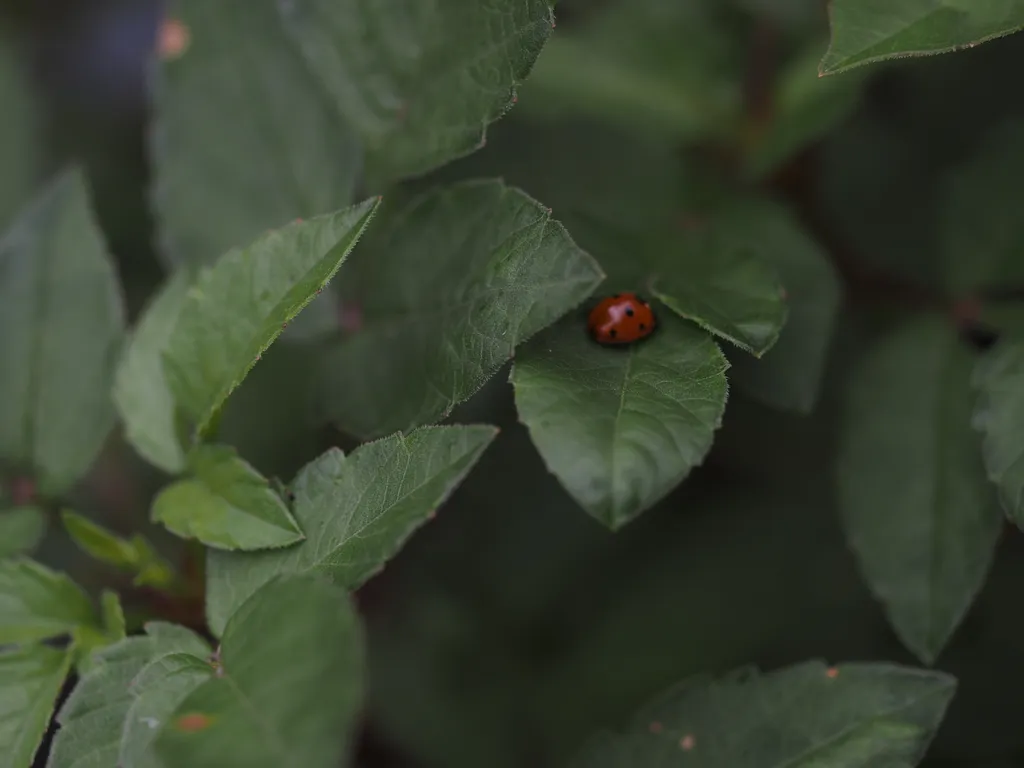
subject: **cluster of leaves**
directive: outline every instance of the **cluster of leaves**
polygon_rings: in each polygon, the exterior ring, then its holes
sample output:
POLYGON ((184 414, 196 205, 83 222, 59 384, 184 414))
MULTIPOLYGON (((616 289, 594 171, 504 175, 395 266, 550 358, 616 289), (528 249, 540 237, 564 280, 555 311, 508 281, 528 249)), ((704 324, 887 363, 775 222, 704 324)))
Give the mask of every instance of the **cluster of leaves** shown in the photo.
MULTIPOLYGON (((153 198, 170 275, 129 332, 118 282, 79 169, 65 169, 24 200, 4 201, 0 266, 0 455, 14 483, 0 514, 0 744, 8 766, 29 766, 72 668, 79 680, 59 710, 49 766, 334 766, 349 754, 364 695, 365 639, 350 594, 375 575, 474 468, 498 432, 488 424, 439 424, 510 361, 516 411, 544 463, 580 508, 614 531, 663 499, 707 456, 724 413, 730 384, 771 407, 807 414, 815 406, 840 299, 839 279, 824 251, 789 209, 757 185, 852 108, 864 78, 855 72, 817 80, 822 44, 794 51, 775 88, 772 120, 750 115, 739 91, 742 46, 707 32, 733 20, 733 3, 612 2, 558 37, 549 0, 373 4, 319 0, 181 0, 172 10, 188 40, 162 60, 156 90, 153 198), (28 558, 42 535, 47 511, 86 474, 116 423, 140 456, 169 477, 151 504, 151 520, 205 548, 205 637, 181 625, 155 620, 130 637, 118 595, 104 590, 98 607, 72 579, 28 558), (307 420, 333 424, 363 442, 348 454, 332 447, 301 468, 289 484, 263 475, 218 436, 229 400, 274 342, 315 347, 307 420), (642 290, 656 299, 660 330, 642 344, 618 350, 594 345, 583 332, 586 301, 600 290, 642 290), (698 142, 726 145, 735 174, 709 194, 681 177, 676 147, 698 142), (485 129, 521 97, 528 125, 482 149, 485 129), (525 138, 517 167, 493 169, 519 186, 492 178, 493 145, 525 138), (530 126, 552 121, 566 127, 565 144, 529 141, 530 126), (650 40, 681 30, 688 38, 663 48, 650 40), (600 126, 581 135, 572 122, 583 114, 600 126), (701 56, 700 78, 679 58, 701 56)), ((933 663, 982 585, 1005 512, 1023 528, 1024 344, 1012 332, 976 362, 947 323, 919 316, 873 345, 851 383, 838 478, 848 540, 901 639, 925 664, 933 663)), ((749 670, 689 680, 639 714, 626 732, 595 738, 573 765, 913 765, 920 761, 956 689, 952 676, 888 664, 807 664, 764 675, 749 670)), ((1024 126, 1009 124, 944 186, 943 241, 951 251, 941 282, 953 300, 1022 278, 1014 258, 1020 227, 1011 186, 1024 168, 1024 126)), ((824 74, 895 56, 944 51, 1013 31, 1024 24, 1017 2, 835 0, 824 74)), ((126 539, 67 509, 63 527, 84 551, 152 588, 174 593, 182 578, 140 534, 126 539)), ((2 62, 0 96, 7 105, 25 98, 16 66, 2 62)), ((3 143, 5 169, 23 163, 33 128, 3 143)))

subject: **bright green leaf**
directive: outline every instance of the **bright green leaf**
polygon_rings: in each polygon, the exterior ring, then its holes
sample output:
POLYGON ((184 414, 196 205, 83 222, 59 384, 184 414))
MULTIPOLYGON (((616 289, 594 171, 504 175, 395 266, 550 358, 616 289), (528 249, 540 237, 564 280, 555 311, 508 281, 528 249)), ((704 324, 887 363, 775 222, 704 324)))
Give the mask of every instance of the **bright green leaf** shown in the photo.
POLYGON ((210 547, 226 549, 259 549, 285 547, 302 540, 304 535, 282 498, 270 488, 269 481, 238 456, 233 448, 219 445, 202 445, 195 448, 188 458, 193 477, 173 483, 162 490, 153 502, 152 518, 180 536, 197 539, 210 547))
POLYGON ((19 506, 9 509, 0 509, 0 558, 5 558, 20 554, 25 554, 33 551, 45 534, 47 526, 47 519, 44 511, 34 506, 19 506))
POLYGON ((0 652, 0 768, 28 768, 49 724, 54 706, 70 667, 70 655, 65 651, 41 645, 34 645, 0 652))
POLYGON ((947 674, 882 663, 849 663, 832 668, 813 660, 763 675, 750 668, 736 670, 718 678, 704 676, 684 681, 639 712, 624 733, 604 733, 592 740, 571 764, 573 768, 624 768, 628 766, 657 766, 661 768, 824 768, 916 765, 922 759, 956 689, 956 680, 947 674))
POLYGON ((93 607, 86 593, 65 575, 51 570, 33 561, 19 557, 0 561, 0 643, 24 643, 70 633, 78 627, 95 625, 96 619, 93 607))
POLYGON ((326 285, 358 240, 376 210, 379 200, 373 199, 332 214, 289 225, 263 235, 246 248, 229 251, 210 267, 203 268, 196 283, 190 288, 164 355, 164 367, 172 393, 184 414, 194 422, 196 435, 203 435, 229 395, 291 319, 326 285))
POLYGON ((362 159, 358 143, 286 34, 272 0, 180 0, 174 4, 174 16, 189 29, 189 45, 182 55, 163 64, 156 92, 158 122, 154 152, 156 167, 156 199, 163 229, 163 238, 175 261, 209 262, 232 248, 251 242, 266 230, 299 218, 323 214, 349 205, 362 159))
POLYGON ((374 437, 440 420, 458 403, 470 397, 511 356, 515 347, 583 301, 603 278, 599 266, 577 247, 562 225, 551 218, 550 211, 517 189, 490 180, 465 182, 430 191, 400 209, 388 208, 344 269, 341 281, 342 298, 361 307, 363 327, 327 352, 322 395, 330 416, 344 428, 361 437, 374 437))
POLYGON ((518 352, 511 376, 518 413, 550 470, 589 513, 612 529, 618 528, 665 496, 706 456, 721 421, 727 397, 726 360, 712 338, 664 312, 660 328, 644 342, 624 348, 599 347, 585 333, 582 318, 571 317, 537 337, 518 352))
POLYGON ((49 495, 63 492, 85 474, 115 421, 110 391, 115 358, 119 353, 123 330, 124 314, 117 276, 107 255, 104 239, 93 219, 86 183, 77 169, 57 176, 21 213, 0 241, 0 408, 0 459, 25 464, 38 472, 41 492, 49 495))
POLYGON ((126 634, 126 622, 124 612, 117 593, 105 589, 101 597, 101 605, 104 629, 114 643, 125 638, 126 634))
POLYGON ((354 721, 362 705, 364 650, 362 626, 345 591, 314 576, 280 576, 263 586, 242 605, 228 623, 223 636, 220 673, 189 693, 157 737, 154 747, 156 755, 170 765, 197 768, 279 768, 286 765, 307 768, 336 768, 347 754, 354 721))
POLYGON ((502 115, 515 99, 515 86, 527 76, 554 23, 548 0, 436 0, 428 5, 415 0, 376 4, 352 0, 294 0, 279 4, 285 25, 336 102, 339 110, 363 140, 370 175, 381 182, 404 176, 420 175, 481 146, 487 125, 502 115))
POLYGON ((27 66, 29 58, 12 29, 0 29, 0 104, 4 105, 5 118, 0 125, 0 168, 4 169, 0 182, 0 231, 6 228, 14 215, 32 193, 42 166, 42 143, 39 139, 40 133, 39 107, 32 90, 31 74, 27 66))
POLYGON ((1024 388, 1024 345, 1016 341, 1003 341, 988 352, 975 368, 973 382, 979 393, 973 423, 983 436, 983 457, 989 479, 996 485, 1002 505, 1009 518, 1020 528, 1024 528, 1024 434, 1024 388))
POLYGON ((839 496, 846 535, 870 588, 882 604, 893 627, 906 646, 926 663, 933 663, 968 610, 987 575, 1003 520, 993 491, 985 476, 978 436, 972 429, 971 355, 952 329, 938 319, 928 317, 911 322, 874 344, 850 377, 838 463, 839 496))
POLYGON ((192 277, 187 269, 179 269, 165 283, 144 311, 125 348, 115 376, 113 398, 120 417, 124 421, 126 438, 144 459, 170 474, 177 474, 185 468, 185 454, 176 422, 175 403, 164 374, 163 355, 186 298, 192 277))
POLYGON ((135 534, 129 539, 124 539, 84 517, 69 510, 64 510, 61 514, 66 529, 76 544, 98 561, 137 573, 132 583, 160 588, 169 586, 175 577, 171 567, 141 534, 135 534))
POLYGON ((292 484, 295 514, 308 535, 304 543, 286 550, 255 553, 232 553, 210 552, 207 565, 207 615, 211 629, 218 635, 235 609, 267 581, 278 574, 321 573, 348 589, 355 589, 380 570, 410 536, 439 507, 464 478, 496 435, 496 428, 485 426, 447 426, 418 428, 407 436, 397 435, 362 445, 348 457, 333 448, 302 469, 292 484))
POLYGON ((1015 32, 1024 27, 1024 6, 1017 0, 833 0, 830 6, 831 44, 820 65, 821 74, 831 74, 861 65, 899 57, 944 53, 967 47, 1015 32))

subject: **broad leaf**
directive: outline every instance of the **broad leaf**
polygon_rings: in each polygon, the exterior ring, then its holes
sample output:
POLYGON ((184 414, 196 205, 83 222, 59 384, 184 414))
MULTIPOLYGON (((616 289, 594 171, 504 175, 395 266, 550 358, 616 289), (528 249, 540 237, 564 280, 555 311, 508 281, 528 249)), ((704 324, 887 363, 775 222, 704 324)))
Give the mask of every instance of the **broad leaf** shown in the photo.
POLYGON ((835 322, 841 301, 841 290, 838 276, 825 252, 802 228, 788 210, 765 199, 748 201, 728 207, 717 215, 715 225, 731 239, 748 248, 756 249, 757 256, 776 267, 785 290, 789 316, 778 341, 761 360, 742 354, 730 355, 732 367, 730 378, 733 384, 749 396, 773 407, 807 413, 812 410, 817 400, 835 322))
POLYGON ((41 492, 52 496, 63 492, 85 474, 113 424, 114 412, 110 397, 113 367, 122 339, 124 319, 118 280, 91 212, 87 188, 81 173, 76 170, 61 173, 27 206, 0 240, 0 403, 0 460, 25 464, 38 473, 41 492))
POLYGON ((548 0, 436 0, 430 4, 409 0, 380 4, 348 0, 292 0, 279 5, 285 25, 345 117, 362 139, 369 173, 378 182, 424 173, 455 158, 470 153, 483 143, 486 126, 504 113, 515 99, 515 86, 527 77, 555 22, 548 0))
POLYGON ((172 483, 161 491, 153 502, 152 518, 183 538, 195 538, 210 547, 225 549, 259 549, 285 547, 303 539, 303 534, 283 499, 270 487, 269 481, 238 456, 233 448, 219 445, 202 445, 196 447, 188 457, 193 477, 172 483))
POLYGON ((362 328, 327 351, 322 394, 329 414, 342 428, 361 437, 374 437, 440 420, 458 403, 472 395, 512 354, 515 347, 583 301, 603 277, 595 262, 577 247, 562 225, 551 218, 550 211, 518 190, 497 181, 469 181, 430 191, 402 207, 385 208, 376 226, 345 267, 341 281, 342 297, 362 309, 362 328))
POLYGON ((93 607, 86 593, 66 576, 51 570, 33 561, 21 558, 0 561, 0 644, 30 642, 69 633, 81 626, 95 626, 96 619, 93 607))
POLYGON ((164 367, 171 390, 181 411, 193 422, 197 436, 204 433, 230 393, 240 384, 249 370, 285 327, 331 278, 355 244, 372 217, 379 201, 369 200, 347 209, 266 233, 246 248, 229 251, 210 267, 203 268, 195 285, 190 288, 164 354, 164 367))
POLYGON ((14 215, 33 191, 42 166, 42 143, 39 138, 41 125, 38 106, 32 90, 31 74, 28 68, 28 51, 18 45, 18 40, 12 29, 0 28, 0 104, 4 105, 5 118, 0 126, 0 168, 4 168, 0 182, 0 231, 6 229, 14 215))
POLYGON ((108 768, 117 765, 126 718, 137 693, 131 684, 150 662, 175 653, 205 654, 210 650, 195 634, 181 627, 157 623, 146 625, 147 634, 128 638, 96 653, 94 666, 80 680, 58 714, 57 720, 60 726, 52 745, 47 768, 108 768))
POLYGON ((159 588, 168 586, 173 582, 174 573, 171 567, 141 534, 135 534, 129 539, 124 539, 84 517, 65 509, 61 514, 66 530, 78 546, 97 560, 135 573, 133 584, 153 586, 159 588))
POLYGON ((944 53, 967 47, 1015 32, 1024 26, 1024 6, 1015 0, 834 0, 830 6, 831 44, 820 65, 821 74, 831 74, 861 65, 898 57, 944 53))
POLYGON ((657 766, 661 768, 797 768, 889 766, 914 766, 922 759, 956 689, 956 680, 949 675, 882 663, 850 663, 831 668, 814 660, 762 675, 752 668, 736 670, 717 679, 709 676, 688 679, 639 712, 625 733, 606 733, 594 738, 572 763, 573 768, 620 768, 626 766, 657 766))
POLYGON ((938 319, 926 318, 909 323, 873 345, 850 378, 838 463, 840 502, 846 535, 868 583, 904 644, 926 663, 933 663, 963 618, 988 573, 1002 521, 995 495, 985 476, 977 433, 971 429, 971 355, 952 330, 938 319))
POLYGON ((26 768, 32 764, 33 758, 47 728, 58 696, 70 668, 70 654, 65 651, 41 645, 34 645, 0 652, 0 768, 26 768))
POLYGON ((979 392, 973 423, 983 434, 983 457, 988 476, 996 486, 1005 512, 1018 527, 1024 528, 1024 434, 1024 389, 1024 345, 1017 341, 1003 341, 991 350, 976 367, 973 381, 979 392))
POLYGON ((0 559, 19 554, 29 553, 34 549, 45 534, 47 526, 47 519, 44 511, 34 506, 19 506, 8 509, 0 509, 0 559))
POLYGON ((142 457, 169 474, 177 474, 185 469, 185 454, 178 431, 175 413, 175 402, 164 375, 163 355, 186 298, 192 277, 186 269, 180 269, 171 276, 146 308, 125 349, 116 372, 113 395, 114 401, 125 428, 125 436, 142 457))
POLYGON ((291 576, 276 577, 251 596, 229 620, 222 639, 219 674, 199 686, 181 702, 153 744, 156 756, 171 765, 198 768, 278 768, 289 764, 306 768, 333 768, 341 764, 347 753, 354 721, 362 705, 364 652, 362 627, 345 591, 314 576, 291 576))
POLYGON ((263 232, 298 218, 323 214, 350 205, 362 158, 358 143, 284 31, 273 0, 179 0, 172 6, 176 18, 188 29, 189 45, 182 55, 163 64, 156 91, 157 119, 153 151, 156 168, 155 199, 160 215, 163 238, 174 261, 209 262, 230 249, 251 242, 263 232))
POLYGON ((334 448, 304 467, 293 482, 295 514, 307 535, 306 542, 286 550, 255 553, 208 553, 206 612, 211 629, 219 635, 233 611, 263 584, 278 574, 319 573, 352 590, 377 573, 419 526, 429 518, 468 473, 498 432, 490 426, 446 426, 421 428, 406 436, 396 435, 363 445, 347 457, 334 448))
POLYGON ((583 318, 571 317, 540 335, 518 352, 512 375, 518 412, 546 463, 570 493, 591 515, 615 530, 671 492, 706 455, 721 420, 727 397, 726 360, 712 338, 663 311, 659 329, 648 339, 627 348, 606 348, 595 343, 585 333, 583 318))

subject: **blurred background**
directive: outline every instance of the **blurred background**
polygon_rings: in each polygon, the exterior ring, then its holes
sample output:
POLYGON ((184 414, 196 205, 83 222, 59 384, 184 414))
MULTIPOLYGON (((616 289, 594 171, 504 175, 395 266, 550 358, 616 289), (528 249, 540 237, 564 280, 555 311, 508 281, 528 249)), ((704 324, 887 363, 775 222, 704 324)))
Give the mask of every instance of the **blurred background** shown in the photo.
MULTIPOLYGON (((843 540, 835 500, 835 429, 845 371, 877 329, 910 307, 938 305, 936 180, 968 156, 991 127, 1024 111, 1019 75, 1024 64, 1024 36, 1016 35, 960 53, 872 67, 854 94, 842 96, 830 129, 761 179, 761 185, 789 204, 833 260, 843 279, 843 300, 819 401, 809 415, 786 413, 756 403, 734 389, 711 456, 674 494, 615 536, 590 519, 547 472, 516 418, 505 368, 451 420, 496 422, 503 434, 447 506, 357 598, 370 624, 371 693, 359 758, 364 767, 511 768, 561 766, 592 730, 617 725, 648 698, 685 675, 753 663, 769 669, 815 656, 834 661, 881 659, 913 664, 865 587, 843 540)), ((121 273, 132 318, 164 276, 147 199, 148 67, 163 7, 152 0, 2 0, 2 13, 23 45, 44 114, 48 168, 76 157, 89 171, 97 214, 121 273)), ((717 147, 679 148, 657 132, 657 104, 647 117, 627 92, 620 121, 558 112, 559 87, 582 93, 584 86, 569 77, 532 92, 527 82, 516 109, 492 128, 486 149, 413 184, 479 174, 501 174, 549 205, 602 157, 627 157, 620 177, 585 180, 590 189, 629 197, 630 182, 645 195, 650 179, 628 158, 653 154, 677 159, 690 205, 716 193, 717 147)), ((1024 537, 1007 529, 993 572, 973 609, 936 665, 961 679, 958 693, 925 765, 929 768, 1007 768, 1024 764, 1024 737, 1017 714, 1024 682, 1020 585, 1024 583, 1024 537)), ((714 30, 664 27, 664 60, 651 60, 681 78, 703 78, 747 99, 754 115, 779 71, 807 50, 824 50, 828 16, 819 0, 722 0, 714 30), (745 79, 729 79, 738 60, 745 79)), ((287 478, 329 444, 345 444, 345 436, 306 421, 302 404, 316 348, 278 343, 231 402, 222 434, 265 474, 287 478)), ((146 523, 149 498, 163 479, 115 437, 73 500, 78 508, 118 531, 145 530, 170 557, 185 558, 176 541, 146 523)), ((39 557, 70 571, 81 583, 110 585, 119 578, 78 553, 54 524, 39 557)), ((561 0, 557 36, 587 22, 603 0, 561 0)), ((160 610, 144 595, 128 596, 136 621, 160 610)), ((973 328, 972 343, 988 344, 990 335, 973 328)))

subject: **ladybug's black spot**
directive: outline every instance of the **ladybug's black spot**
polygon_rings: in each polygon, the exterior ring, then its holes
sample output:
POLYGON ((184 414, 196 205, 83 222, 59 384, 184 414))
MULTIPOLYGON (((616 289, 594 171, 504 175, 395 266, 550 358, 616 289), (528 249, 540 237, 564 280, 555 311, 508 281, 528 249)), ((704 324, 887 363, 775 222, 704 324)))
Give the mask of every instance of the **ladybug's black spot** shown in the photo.
POLYGON ((609 332, 609 336, 614 339, 617 335, 616 329, 611 329, 609 332))
POLYGON ((634 314, 634 310, 630 307, 625 310, 625 314, 631 318, 634 314))
POLYGON ((644 323, 640 323, 639 326, 639 328, 641 331, 645 330, 646 326, 644 323))

